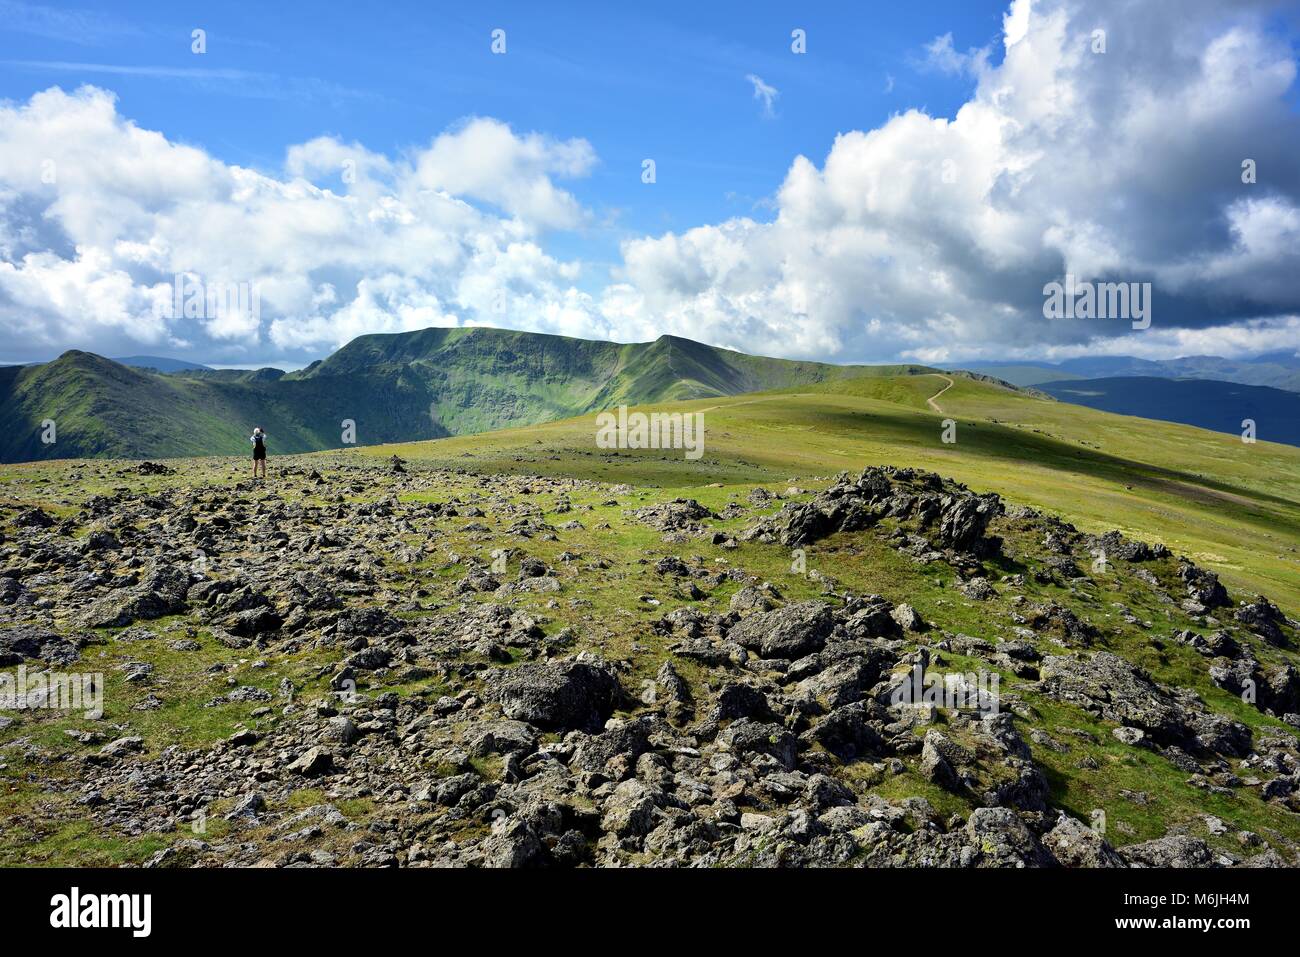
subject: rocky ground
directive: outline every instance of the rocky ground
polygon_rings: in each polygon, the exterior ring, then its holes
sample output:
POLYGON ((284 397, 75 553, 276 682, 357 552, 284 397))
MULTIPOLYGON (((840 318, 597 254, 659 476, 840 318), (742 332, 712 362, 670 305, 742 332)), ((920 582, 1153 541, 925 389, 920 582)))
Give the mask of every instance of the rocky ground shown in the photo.
POLYGON ((222 462, 60 463, 10 474, 0 509, 0 669, 103 674, 103 717, 30 705, 0 713, 0 862, 177 866, 734 866, 1229 867, 1300 865, 1300 673, 1296 668, 1297 625, 1264 596, 1230 594, 1216 575, 1158 545, 1081 532, 1061 520, 972 492, 932 474, 884 468, 781 487, 711 487, 684 493, 573 480, 479 475, 346 456, 282 459, 256 484, 222 462), (920 671, 965 681, 997 675, 997 692, 973 709, 897 703, 899 689, 920 671))

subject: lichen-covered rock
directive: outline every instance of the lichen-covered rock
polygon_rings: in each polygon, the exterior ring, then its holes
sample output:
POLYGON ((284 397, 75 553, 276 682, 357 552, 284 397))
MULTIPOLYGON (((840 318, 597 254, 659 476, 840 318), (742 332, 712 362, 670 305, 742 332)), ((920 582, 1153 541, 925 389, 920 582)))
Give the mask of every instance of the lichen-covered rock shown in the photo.
POLYGON ((496 695, 507 717, 531 723, 548 730, 596 730, 611 715, 622 699, 622 688, 611 668, 601 660, 569 660, 544 664, 524 664, 495 679, 496 695))
POLYGON ((977 495, 957 483, 947 481, 932 473, 888 467, 875 467, 865 470, 856 480, 842 474, 835 485, 804 503, 787 503, 777 515, 765 518, 744 533, 746 539, 774 540, 788 546, 803 546, 837 532, 860 531, 874 526, 886 516, 909 520, 934 536, 939 547, 966 554, 989 555, 997 553, 1001 543, 986 534, 990 521, 1002 513, 1003 507, 997 494, 977 495))
POLYGON ((756 652, 763 658, 798 658, 822 649, 835 626, 835 616, 827 602, 807 601, 793 604, 772 611, 752 614, 731 627, 727 634, 729 639, 756 652))
POLYGON ((1250 602, 1242 604, 1234 614, 1234 619, 1242 624, 1274 646, 1285 647, 1288 641, 1281 627, 1288 622, 1277 606, 1264 597, 1260 596, 1250 602))
POLYGON ((1057 862, 1014 811, 1008 808, 977 808, 970 816, 965 826, 965 836, 976 853, 974 864, 980 867, 1007 867, 1018 868, 1055 866, 1057 862))
POLYGON ((1226 590, 1216 574, 1186 561, 1179 569, 1179 575, 1185 584, 1188 594, 1192 599, 1208 609, 1227 606, 1231 604, 1226 590))
POLYGON ((1131 867, 1164 868, 1202 868, 1218 866, 1213 854, 1204 841, 1184 835, 1171 835, 1138 844, 1130 844, 1120 849, 1119 853, 1131 867))
POLYGON ((1250 749, 1250 732, 1244 725, 1210 711, 1191 693, 1176 694, 1158 685, 1144 672, 1111 652, 1098 652, 1088 656, 1047 656, 1041 664, 1042 689, 1048 696, 1081 706, 1104 719, 1141 730, 1158 744, 1243 757, 1250 749))
POLYGON ((1098 832, 1069 815, 1062 814, 1056 824, 1042 839, 1042 843, 1061 865, 1070 868, 1121 868, 1125 866, 1124 860, 1105 840, 1098 832))

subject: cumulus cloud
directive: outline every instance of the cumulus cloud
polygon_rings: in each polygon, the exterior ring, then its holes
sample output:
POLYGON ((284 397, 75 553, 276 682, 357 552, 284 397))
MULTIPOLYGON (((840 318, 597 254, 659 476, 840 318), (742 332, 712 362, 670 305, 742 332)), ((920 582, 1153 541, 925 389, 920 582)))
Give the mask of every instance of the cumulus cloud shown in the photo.
POLYGON ((952 34, 949 32, 937 37, 924 47, 925 55, 924 66, 929 69, 948 74, 978 73, 986 64, 989 50, 985 49, 973 49, 964 54, 954 48, 952 34))
MULTIPOLYGON (((1153 356, 1189 351, 1235 354, 1300 346, 1300 122, 1293 108, 1296 60, 1266 1, 1012 0, 1003 19, 1002 61, 992 62, 996 44, 962 54, 949 34, 929 46, 933 66, 967 77, 974 90, 952 118, 908 109, 873 129, 844 131, 821 157, 795 157, 772 196, 770 219, 744 217, 625 241, 611 280, 601 288, 587 265, 548 252, 550 232, 585 228, 593 219, 566 182, 588 176, 598 161, 589 142, 515 130, 495 119, 474 117, 399 156, 326 136, 292 146, 280 171, 242 169, 131 123, 103 89, 45 90, 24 103, 0 105, 0 326, 11 360, 42 358, 63 347, 112 353, 171 346, 215 362, 255 361, 266 352, 309 359, 363 333, 479 323, 632 342, 670 332, 750 352, 851 361, 910 358, 939 363, 981 357, 1056 356, 1106 350, 1153 356), (1069 273, 1082 280, 1153 283, 1152 327, 1139 334, 1112 320, 1045 320, 1042 287, 1069 273), (256 282, 262 315, 173 318, 166 311, 176 273, 220 283, 256 282), (1246 159, 1257 167, 1257 183, 1241 182, 1246 159), (1106 35, 1105 53, 1092 52, 1098 29, 1106 35)), ((778 93, 753 75, 754 94, 766 106, 778 93)))
POLYGON ((1003 18, 1004 45, 1008 48, 1023 39, 1027 35, 1033 0, 1013 0, 1003 18))
POLYGON ((541 330, 608 334, 587 306, 582 325, 574 321, 573 304, 585 302, 572 288, 582 267, 550 257, 539 244, 548 229, 577 227, 587 216, 577 200, 554 181, 586 175, 596 160, 588 142, 517 133, 495 119, 472 119, 398 160, 326 136, 289 148, 281 176, 222 163, 197 148, 179 145, 120 116, 112 93, 88 86, 73 93, 51 88, 24 104, 0 106, 0 318, 9 360, 35 359, 69 346, 111 352, 143 345, 171 349, 206 343, 208 358, 255 359, 270 344, 288 353, 319 354, 365 332, 405 331, 430 325, 516 324, 541 330), (174 307, 176 275, 205 288, 255 286, 261 312, 214 309, 188 317, 174 307))
POLYGON ((544 227, 569 228, 579 225, 583 215, 575 198, 554 186, 551 176, 570 178, 586 175, 595 163, 595 153, 587 141, 579 139, 559 142, 538 134, 516 136, 505 123, 480 117, 453 132, 438 136, 416 162, 415 179, 424 188, 484 200, 525 221, 544 227))
MULTIPOLYGON (((1266 27, 1266 3, 1226 9, 1210 0, 1151 5, 1073 0, 1016 0, 1006 15, 1005 58, 995 66, 955 51, 950 35, 929 48, 938 65, 976 73, 976 89, 952 119, 908 110, 875 129, 841 134, 820 164, 798 156, 776 194, 777 214, 770 223, 743 219, 625 243, 622 282, 610 295, 625 314, 657 316, 668 330, 739 348, 864 359, 900 356, 942 361, 1023 350, 1039 353, 1114 339, 1127 328, 1112 320, 1044 320, 1043 285, 1071 273, 1082 280, 1154 283, 1153 338, 1170 347, 1181 340, 1171 330, 1208 330, 1250 318, 1268 320, 1300 313, 1300 233, 1300 121, 1288 103, 1297 70, 1289 44, 1266 27), (1241 182, 1241 163, 1248 157, 1270 173, 1252 186, 1241 182), (1099 28, 1107 33, 1106 53, 1093 53, 1092 37, 1099 28)), ((1254 342, 1284 327, 1256 325, 1254 342)), ((1141 334, 1125 338, 1140 351, 1141 334)))

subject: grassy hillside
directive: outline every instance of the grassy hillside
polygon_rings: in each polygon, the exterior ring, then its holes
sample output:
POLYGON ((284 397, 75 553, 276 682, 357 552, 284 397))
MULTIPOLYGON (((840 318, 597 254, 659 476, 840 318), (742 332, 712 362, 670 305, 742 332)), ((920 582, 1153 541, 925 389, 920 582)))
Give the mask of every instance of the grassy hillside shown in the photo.
POLYGON ((354 421, 357 444, 424 439, 538 423, 627 404, 672 401, 839 380, 851 377, 926 370, 922 367, 839 366, 749 356, 674 337, 630 345, 483 328, 429 329, 409 333, 361 336, 326 359, 289 375, 274 369, 244 370, 187 369, 170 374, 128 367, 87 353, 69 352, 54 362, 0 371, 0 408, 11 428, 0 442, 0 462, 91 456, 154 457, 241 452, 254 424, 269 431, 274 451, 299 452, 340 447, 343 420, 354 421), (59 441, 50 445, 40 442, 41 421, 56 421, 59 441))
MULTIPOLYGON (((697 777, 732 767, 735 719, 712 717, 737 683, 763 690, 790 723, 831 721, 829 693, 796 679, 758 660, 715 657, 712 632, 690 638, 691 621, 712 629, 769 593, 777 614, 866 594, 911 606, 929 628, 888 640, 890 669, 924 649, 932 671, 997 673, 1008 722, 1043 776, 1045 803, 1086 823, 1103 811, 1107 842, 1126 850, 1174 833, 1205 840, 1218 854, 1253 855, 1242 833, 1300 862, 1300 808, 1263 788, 1280 759, 1203 757, 1118 736, 1115 710, 1086 707, 1054 690, 1043 663, 1027 668, 998 651, 1013 641, 1059 663, 1106 654, 1145 670, 1160 687, 1186 689, 1220 718, 1241 723, 1262 755, 1295 729, 1214 680, 1210 662, 1185 639, 1225 631, 1269 669, 1298 664, 1294 628, 1285 647, 1272 646, 1234 620, 1231 607, 1188 610, 1175 556, 1097 571, 1085 541, 1071 545, 1078 572, 1041 575, 1061 559, 1044 535, 1061 529, 1014 506, 1034 505, 1095 533, 1117 528, 1133 538, 1161 542, 1225 578, 1232 603, 1262 591, 1293 617, 1300 605, 1300 449, 1095 411, 960 376, 890 374, 814 383, 764 393, 655 405, 705 415, 706 455, 692 462, 677 451, 598 450, 593 415, 485 434, 273 459, 267 483, 248 482, 242 459, 208 457, 173 460, 171 473, 140 475, 129 462, 42 462, 0 467, 5 566, 21 576, 16 601, 0 607, 0 635, 52 630, 79 643, 78 667, 105 675, 104 720, 47 708, 0 727, 1 863, 141 864, 172 853, 171 864, 291 863, 310 851, 343 864, 385 863, 355 837, 365 827, 446 863, 481 863, 496 834, 485 811, 470 816, 421 795, 421 786, 492 787, 492 805, 521 807, 540 793, 609 830, 619 798, 604 774, 569 774, 561 761, 524 777, 482 735, 503 725, 498 682, 580 652, 614 662, 627 698, 614 712, 616 722, 659 716, 700 745, 674 751, 698 762, 697 777), (746 534, 755 523, 822 499, 835 473, 876 463, 932 469, 1005 496, 1010 507, 989 529, 1003 541, 999 554, 919 560, 905 543, 918 525, 896 517, 813 540, 797 566, 788 545, 746 534), (185 567, 201 547, 205 582, 143 626, 94 628, 98 639, 85 643, 86 624, 157 564, 185 567), (288 764, 323 743, 340 766, 308 776, 288 764), (690 498, 708 509, 698 528, 657 523, 690 498), (253 765, 264 806, 253 816, 234 814, 253 765), (367 732, 349 744, 320 720, 338 710, 367 732), (1082 636, 1038 614, 1045 606, 1068 611, 1093 632, 1082 636), (299 815, 326 802, 339 811, 310 828, 299 815), (230 633, 276 608, 255 639, 230 633), (189 815, 197 808, 210 829, 197 846, 189 815), (956 420, 956 443, 941 442, 945 419, 956 420), (124 538, 123 547, 101 547, 105 528, 124 538), (992 592, 978 598, 967 586, 987 579, 992 592), (138 751, 107 757, 124 738, 138 751), (409 461, 401 472, 385 461, 395 452, 409 461), (31 522, 33 505, 58 523, 31 522)), ((800 747, 807 763, 776 774, 830 774, 863 808, 923 797, 940 828, 847 828, 865 842, 851 863, 929 863, 919 844, 955 840, 995 787, 1018 780, 971 716, 944 709, 893 726, 885 753, 828 751, 822 737, 800 747), (969 785, 934 774, 921 743, 936 731, 960 745, 969 785)), ((787 789, 767 795, 758 774, 742 794, 745 813, 783 820, 800 799, 787 789)), ((657 863, 664 845, 604 841, 592 862, 657 863)), ((755 863, 753 848, 723 842, 705 866, 755 863)), ((1142 698, 1099 681, 1093 700, 1141 706, 1142 698)), ((760 746, 785 740, 780 717, 756 738, 760 746)), ((564 728, 545 741, 587 742, 586 732, 564 728)), ((978 834, 971 853, 992 853, 994 838, 978 834)), ((630 776, 638 759, 622 753, 612 765, 630 776)), ((847 863, 798 856, 779 863, 847 863)))
POLYGON ((713 483, 801 481, 877 463, 937 470, 982 491, 996 491, 1013 501, 1050 510, 1093 532, 1117 528, 1137 538, 1162 542, 1221 573, 1230 583, 1300 605, 1300 449, 1268 442, 1245 445, 1237 438, 1185 426, 1109 414, 1066 403, 1046 401, 981 381, 931 374, 861 378, 755 395, 685 402, 670 408, 705 412, 706 450, 700 461, 686 461, 681 452, 596 449, 594 415, 480 436, 357 450, 363 456, 391 456, 483 472, 567 476, 685 490, 713 483), (957 421, 956 444, 941 442, 942 421, 949 416, 957 421))
POLYGON ((668 335, 649 343, 623 344, 484 328, 428 329, 412 333, 360 336, 322 362, 285 377, 287 381, 333 380, 363 373, 399 380, 413 389, 426 391, 439 422, 452 434, 465 434, 546 421, 631 404, 725 396, 867 375, 928 370, 924 367, 841 366, 751 356, 668 335))
POLYGON ((0 459, 7 462, 80 457, 158 457, 213 454, 245 454, 252 426, 260 425, 270 433, 273 450, 300 452, 341 446, 341 420, 352 417, 357 423, 357 441, 378 441, 446 435, 430 421, 423 395, 406 390, 383 377, 359 375, 340 380, 280 383, 279 377, 258 379, 256 372, 238 377, 209 377, 205 374, 164 375, 127 367, 88 353, 69 352, 54 362, 0 372, 0 413, 11 426, 0 440, 0 459), (56 442, 43 444, 41 423, 50 418, 56 423, 56 442))

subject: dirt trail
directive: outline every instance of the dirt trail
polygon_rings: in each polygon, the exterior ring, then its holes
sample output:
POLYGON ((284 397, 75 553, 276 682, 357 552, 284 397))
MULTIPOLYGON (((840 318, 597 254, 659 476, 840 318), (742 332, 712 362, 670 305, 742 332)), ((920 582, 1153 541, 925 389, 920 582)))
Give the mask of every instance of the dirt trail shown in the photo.
POLYGON ((954 383, 952 379, 936 373, 929 374, 934 375, 946 381, 947 385, 932 396, 926 399, 927 405, 933 410, 941 414, 945 414, 943 409, 937 404, 936 400, 949 389, 953 387, 954 383))

